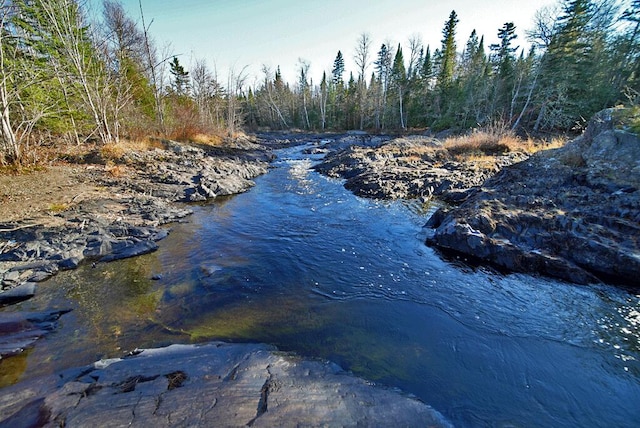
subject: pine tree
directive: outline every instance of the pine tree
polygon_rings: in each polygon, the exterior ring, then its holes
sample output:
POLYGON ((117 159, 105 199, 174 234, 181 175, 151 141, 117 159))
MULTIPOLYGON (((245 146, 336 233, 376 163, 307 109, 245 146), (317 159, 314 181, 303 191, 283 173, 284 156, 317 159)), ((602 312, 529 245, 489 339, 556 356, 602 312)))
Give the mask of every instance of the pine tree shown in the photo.
POLYGON ((422 63, 421 67, 420 72, 421 79, 425 82, 429 82, 433 76, 433 65, 429 46, 427 46, 422 63))
POLYGON ((515 33, 516 28, 513 22, 506 22, 498 32, 498 37, 500 40, 500 44, 493 44, 489 47, 493 52, 492 59, 495 66, 496 73, 504 79, 509 77, 513 72, 513 67, 515 59, 514 55, 518 48, 513 46, 512 43, 517 37, 515 33))
POLYGON ((541 127, 569 129, 582 116, 587 117, 595 112, 587 108, 587 103, 592 102, 588 97, 589 87, 592 83, 591 57, 594 33, 589 25, 593 15, 593 3, 589 0, 567 0, 564 5, 563 12, 556 25, 557 31, 551 38, 548 49, 543 59, 543 69, 541 77, 541 92, 542 98, 539 116, 534 127, 535 131, 541 127))
POLYGON ((382 44, 380 49, 377 55, 377 59, 374 63, 379 83, 379 91, 375 114, 375 122, 377 130, 385 127, 385 117, 389 84, 392 64, 392 54, 386 44, 382 44))
POLYGON ((512 105, 513 93, 515 85, 514 76, 514 71, 515 61, 514 54, 518 47, 514 47, 512 44, 517 37, 515 33, 516 26, 511 22, 507 22, 498 31, 499 44, 493 44, 489 47, 492 51, 492 60, 494 71, 494 89, 493 100, 490 115, 494 116, 498 116, 504 121, 511 121, 512 116, 509 112, 513 111, 512 105))

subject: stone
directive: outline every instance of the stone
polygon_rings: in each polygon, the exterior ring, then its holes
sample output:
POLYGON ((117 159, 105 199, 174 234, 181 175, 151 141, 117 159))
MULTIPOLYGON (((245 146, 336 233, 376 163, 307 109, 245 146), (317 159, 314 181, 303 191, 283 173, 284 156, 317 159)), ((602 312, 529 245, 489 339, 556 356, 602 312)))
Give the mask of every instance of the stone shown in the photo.
POLYGON ((153 252, 158 249, 158 244, 151 240, 143 240, 138 242, 131 242, 121 246, 116 250, 106 255, 99 260, 102 262, 108 262, 128 258, 153 252))
POLYGON ((0 402, 0 424, 7 426, 27 420, 37 420, 42 426, 62 421, 67 426, 102 426, 107 420, 111 426, 266 426, 417 426, 448 427, 453 426, 434 409, 414 398, 393 390, 375 386, 345 372, 333 363, 306 360, 276 351, 274 347, 258 344, 230 344, 215 342, 203 345, 174 345, 164 348, 145 350, 131 357, 99 362, 82 370, 73 369, 49 378, 32 380, 6 388, 0 402))
POLYGON ((70 311, 68 310, 56 310, 58 311, 35 312, 18 312, 0 313, 0 358, 18 354, 33 345, 38 339, 54 329, 60 316, 70 311))
POLYGON ((634 238, 640 236, 640 175, 630 172, 640 160, 640 136, 632 137, 626 132, 621 139, 608 110, 595 115, 584 134, 559 149, 538 152, 526 161, 509 166, 482 184, 481 189, 471 195, 459 206, 448 211, 446 215, 428 222, 435 230, 427 240, 429 245, 477 257, 487 262, 512 271, 544 274, 579 284, 597 283, 603 281, 638 287, 637 275, 640 270, 640 241, 634 238))
POLYGON ((488 166, 474 160, 460 162, 451 160, 439 141, 429 137, 414 136, 414 138, 405 137, 393 139, 373 147, 361 145, 348 147, 329 154, 313 169, 327 176, 345 179, 344 187, 359 196, 377 199, 419 199, 427 200, 435 196, 442 196, 454 202, 466 199, 475 191, 470 189, 480 185, 502 167, 526 159, 528 155, 521 153, 510 153, 494 156, 492 163, 488 166))
POLYGON ((0 292, 0 305, 6 305, 15 303, 29 299, 35 295, 36 288, 36 284, 32 282, 25 282, 13 288, 7 289, 0 292))

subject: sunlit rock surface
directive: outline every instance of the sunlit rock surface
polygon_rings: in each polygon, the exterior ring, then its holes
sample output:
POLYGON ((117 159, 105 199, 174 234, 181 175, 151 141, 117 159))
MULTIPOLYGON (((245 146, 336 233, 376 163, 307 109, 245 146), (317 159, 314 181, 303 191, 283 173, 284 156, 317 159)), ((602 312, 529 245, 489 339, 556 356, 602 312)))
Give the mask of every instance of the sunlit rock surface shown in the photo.
POLYGON ((147 350, 128 358, 97 362, 92 366, 70 370, 60 375, 26 382, 4 389, 0 402, 0 426, 155 426, 387 426, 446 427, 451 426, 439 413, 424 403, 395 391, 374 386, 341 370, 338 366, 330 363, 304 360, 275 351, 272 347, 256 344, 229 344, 217 342, 200 346, 174 345, 164 348, 147 350))
POLYGON ((529 159, 506 168, 483 184, 482 188, 458 207, 446 213, 440 212, 429 225, 437 229, 427 242, 437 247, 470 255, 510 270, 545 274, 577 283, 594 283, 603 280, 637 286, 640 269, 640 154, 640 138, 624 129, 616 119, 615 109, 601 112, 593 118, 584 134, 561 148, 537 153, 529 159))

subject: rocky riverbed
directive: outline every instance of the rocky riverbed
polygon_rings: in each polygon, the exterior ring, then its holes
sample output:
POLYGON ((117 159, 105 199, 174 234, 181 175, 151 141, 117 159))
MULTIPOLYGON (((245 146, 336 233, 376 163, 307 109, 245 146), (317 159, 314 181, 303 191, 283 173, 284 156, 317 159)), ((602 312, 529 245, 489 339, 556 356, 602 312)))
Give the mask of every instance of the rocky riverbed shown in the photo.
MULTIPOLYGON (((0 426, 93 426, 107 423, 111 426, 246 426, 388 425, 396 422, 406 426, 451 426, 440 414, 422 402, 399 392, 378 387, 344 372, 337 366, 328 362, 308 361, 281 353, 267 345, 216 343, 198 346, 180 345, 134 352, 129 357, 103 361, 47 377, 27 380, 3 389, 0 400, 0 426)), ((1 311, 1 307, 17 303, 33 296, 39 284, 62 270, 75 268, 81 263, 97 264, 156 251, 159 242, 171 232, 168 223, 179 221, 190 214, 189 206, 179 202, 196 202, 245 191, 253 185, 252 179, 268 170, 271 148, 297 144, 302 136, 272 135, 263 140, 245 139, 217 147, 163 141, 161 149, 125 152, 116 164, 104 162, 96 152, 76 160, 80 164, 53 171, 70 182, 64 185, 52 180, 63 191, 53 197, 66 198, 62 207, 41 212, 42 203, 29 202, 30 218, 13 215, 0 226, 0 359, 21 353, 37 344, 38 339, 56 329, 66 309, 40 312, 1 311)), ((41 190, 33 186, 31 191, 5 190, 4 197, 13 202, 18 194, 28 200, 41 190)), ((351 141, 352 136, 344 136, 341 141, 351 141)))
POLYGON ((439 140, 430 137, 416 136, 409 136, 387 140, 375 140, 366 146, 354 145, 331 153, 314 169, 328 176, 345 179, 345 187, 359 196, 377 199, 411 199, 418 198, 427 199, 436 196, 442 199, 456 201, 460 199, 461 191, 479 185, 502 168, 528 158, 528 154, 521 152, 514 152, 491 155, 481 154, 463 159, 452 156, 439 140))
POLYGON ((44 281, 61 270, 76 268, 85 259, 95 263, 106 262, 147 253, 157 249, 157 242, 166 236, 170 230, 161 226, 187 216, 191 212, 186 204, 179 205, 174 202, 195 202, 243 192, 254 185, 252 179, 267 172, 271 156, 267 148, 249 140, 243 140, 221 147, 211 147, 163 141, 163 149, 126 152, 115 166, 97 163, 81 164, 83 171, 80 181, 87 181, 103 190, 97 196, 87 197, 79 193, 71 203, 48 213, 47 221, 24 219, 0 224, 0 305, 14 302, 32 295, 38 282, 44 281))
MULTIPOLYGON (((32 186, 30 190, 6 189, 7 206, 19 211, 30 198, 47 197, 38 187, 59 187, 75 196, 57 194, 56 198, 67 198, 55 209, 30 211, 31 218, 18 218, 0 224, 0 307, 17 303, 30 298, 37 292, 38 284, 63 270, 73 269, 83 262, 97 264, 153 252, 158 248, 158 242, 171 232, 166 224, 180 220, 192 212, 187 205, 178 202, 202 201, 245 191, 254 185, 252 179, 267 172, 272 155, 267 147, 247 138, 228 142, 224 146, 218 147, 163 141, 162 147, 151 150, 126 152, 115 165, 102 159, 97 151, 75 160, 77 164, 58 169, 52 174, 33 174, 29 183, 17 183, 22 187, 32 186), (43 182, 38 186, 39 176, 43 182)), ((23 352, 40 337, 53 330, 62 311, 38 314, 14 312, 7 314, 0 313, 0 358, 23 352)))
POLYGON ((345 187, 360 196, 378 199, 418 198, 426 201, 433 198, 442 205, 426 225, 434 231, 426 243, 447 252, 452 251, 507 270, 547 275, 582 284, 604 281, 636 286, 640 266, 640 139, 616 117, 626 114, 610 108, 595 116, 585 133, 562 148, 540 151, 532 155, 519 151, 472 154, 466 157, 454 156, 440 140, 423 136, 404 137, 367 145, 355 145, 332 152, 316 168, 320 173, 345 179, 345 187))

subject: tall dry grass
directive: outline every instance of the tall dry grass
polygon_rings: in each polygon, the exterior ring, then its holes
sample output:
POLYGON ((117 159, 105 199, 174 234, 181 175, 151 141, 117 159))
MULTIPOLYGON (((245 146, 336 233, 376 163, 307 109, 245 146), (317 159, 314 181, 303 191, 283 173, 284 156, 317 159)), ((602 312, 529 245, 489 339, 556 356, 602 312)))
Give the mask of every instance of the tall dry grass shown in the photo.
POLYGON ((507 127, 499 124, 494 124, 483 128, 475 129, 470 133, 465 135, 450 137, 444 140, 443 145, 451 155, 455 157, 482 156, 493 156, 513 152, 522 152, 532 154, 538 151, 553 148, 561 147, 565 143, 565 139, 557 137, 548 142, 541 140, 535 140, 531 138, 523 138, 518 136, 507 127))

